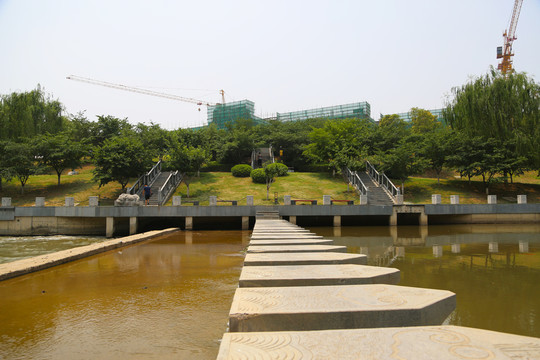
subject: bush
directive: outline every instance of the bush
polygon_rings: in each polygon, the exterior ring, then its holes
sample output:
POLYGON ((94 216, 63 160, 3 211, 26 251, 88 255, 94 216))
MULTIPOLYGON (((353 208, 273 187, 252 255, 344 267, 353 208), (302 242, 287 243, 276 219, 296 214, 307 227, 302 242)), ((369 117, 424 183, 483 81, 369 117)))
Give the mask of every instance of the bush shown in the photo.
POLYGON ((249 177, 251 173, 252 169, 250 165, 244 164, 239 164, 232 167, 231 172, 234 177, 249 177))
POLYGON ((266 182, 266 176, 265 172, 263 168, 260 168, 252 170, 250 175, 254 183, 265 184, 266 182))
POLYGON ((203 172, 230 172, 233 165, 231 164, 223 164, 216 161, 210 161, 202 167, 200 171, 203 172))
POLYGON ((288 174, 288 168, 285 164, 281 163, 276 163, 277 170, 278 172, 278 176, 280 177, 289 175, 288 174))

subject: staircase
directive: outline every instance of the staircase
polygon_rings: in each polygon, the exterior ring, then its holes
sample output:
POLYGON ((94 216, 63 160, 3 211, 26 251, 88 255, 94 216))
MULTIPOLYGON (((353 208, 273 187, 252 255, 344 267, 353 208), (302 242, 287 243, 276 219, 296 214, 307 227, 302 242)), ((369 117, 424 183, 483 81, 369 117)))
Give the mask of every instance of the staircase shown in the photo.
POLYGON ((280 211, 272 210, 260 210, 256 212, 256 218, 259 219, 280 219, 279 212, 280 211))
POLYGON ((358 175, 364 184, 368 189, 368 205, 392 205, 394 204, 391 198, 387 193, 387 192, 380 187, 375 184, 369 175, 365 172, 357 172, 358 175))
MULTIPOLYGON (((165 182, 171 173, 172 172, 161 172, 154 182, 152 183, 151 187, 152 195, 149 200, 149 205, 153 205, 157 206, 159 205, 158 196, 159 189, 163 186, 165 182)), ((142 199, 144 202, 144 192, 142 195, 142 199)))

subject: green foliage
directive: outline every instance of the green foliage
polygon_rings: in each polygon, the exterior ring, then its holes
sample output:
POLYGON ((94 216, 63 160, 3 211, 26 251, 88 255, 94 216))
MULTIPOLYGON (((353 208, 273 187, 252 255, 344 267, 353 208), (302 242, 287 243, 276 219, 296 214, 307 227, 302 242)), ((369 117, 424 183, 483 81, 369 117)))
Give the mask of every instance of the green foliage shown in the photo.
POLYGON ((33 141, 35 151, 35 155, 39 158, 41 163, 54 169, 57 174, 58 180, 58 185, 60 185, 61 174, 66 169, 74 169, 80 167, 81 163, 81 159, 85 153, 85 149, 84 146, 77 142, 71 141, 69 137, 66 133, 59 133, 61 134, 53 135, 47 134, 36 137, 33 141))
POLYGON ((471 136, 479 136, 485 139, 493 138, 505 141, 515 141, 517 151, 519 155, 527 158, 531 167, 540 171, 540 85, 524 73, 514 73, 504 76, 492 69, 490 73, 477 78, 462 86, 453 89, 454 99, 449 103, 444 111, 444 116, 453 128, 471 136))
POLYGON ((256 183, 261 184, 265 184, 266 182, 266 174, 264 168, 259 168, 257 169, 253 169, 250 174, 250 176, 253 182, 256 183))
POLYGON ((275 166, 277 170, 277 176, 279 177, 288 176, 288 168, 285 164, 281 163, 275 163, 275 166))
POLYGON ((410 113, 411 115, 411 124, 412 122, 411 130, 413 134, 424 134, 429 133, 441 128, 442 124, 437 120, 437 116, 433 115, 429 111, 415 107, 411 109, 410 113))
POLYGON ((216 161, 210 161, 202 165, 200 171, 203 172, 230 172, 233 166, 232 164, 222 164, 216 161))
POLYGON ((24 188, 30 176, 35 174, 38 169, 38 165, 35 160, 34 150, 31 144, 26 141, 20 142, 4 142, 2 148, 2 156, 3 158, 1 163, 4 175, 6 174, 10 177, 14 177, 18 179, 21 185, 21 194, 24 194, 24 188))
POLYGON ((0 107, 0 139, 13 141, 17 141, 21 139, 30 138, 36 135, 48 133, 57 133, 65 129, 66 124, 66 120, 62 115, 62 104, 57 100, 53 100, 50 96, 45 94, 39 85, 36 89, 29 92, 17 93, 13 93, 1 96, 0 107))
POLYGON ((126 119, 121 119, 111 116, 98 116, 98 121, 94 124, 93 129, 92 144, 95 146, 99 146, 103 145, 106 140, 116 137, 133 135, 132 127, 126 119))
POLYGON ((94 158, 95 169, 94 172, 94 179, 100 182, 100 186, 108 183, 112 181, 118 181, 124 190, 130 178, 137 177, 152 167, 152 158, 148 151, 135 136, 126 136, 120 137, 116 136, 105 140, 102 146, 95 149, 94 158))
POLYGON ((252 169, 250 165, 244 164, 239 164, 232 167, 231 172, 234 177, 249 177, 251 173, 252 169))

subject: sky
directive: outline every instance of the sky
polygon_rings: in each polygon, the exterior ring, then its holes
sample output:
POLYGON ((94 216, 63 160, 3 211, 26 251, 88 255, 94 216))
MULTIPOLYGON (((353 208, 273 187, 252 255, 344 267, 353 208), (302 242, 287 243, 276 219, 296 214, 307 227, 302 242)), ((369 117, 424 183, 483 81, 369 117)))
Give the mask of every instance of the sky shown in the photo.
MULTIPOLYGON (((170 99, 149 96, 66 79, 71 75, 213 102, 221 102, 220 90, 224 89, 226 102, 248 99, 254 102, 256 115, 266 117, 285 112, 366 101, 371 105, 371 116, 378 121, 380 114, 407 112, 410 108, 439 109, 452 99, 452 88, 488 72, 491 66, 497 67, 496 48, 503 45, 502 33, 509 26, 514 0, 328 0, 274 0, 270 1, 176 0, 0 0, 0 94, 29 91, 40 85, 51 98, 59 100, 65 107, 65 115, 84 113, 89 120, 96 121, 98 115, 109 115, 128 120, 132 124, 153 122, 167 129, 199 126, 206 123, 206 107, 170 99)), ((514 40, 514 68, 540 81, 540 0, 524 0, 514 40)))

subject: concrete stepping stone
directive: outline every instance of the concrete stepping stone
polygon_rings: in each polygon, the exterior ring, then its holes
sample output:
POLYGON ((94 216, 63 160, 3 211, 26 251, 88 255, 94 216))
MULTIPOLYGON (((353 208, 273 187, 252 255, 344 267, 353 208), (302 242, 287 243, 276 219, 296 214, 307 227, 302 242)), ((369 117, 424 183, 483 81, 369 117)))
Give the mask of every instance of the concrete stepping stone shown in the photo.
POLYGON ((339 253, 329 252, 320 252, 318 253, 247 253, 244 260, 244 266, 263 266, 286 265, 313 265, 336 264, 356 264, 363 265, 367 264, 367 256, 360 254, 339 253))
POLYGON ((282 239, 293 238, 291 239, 298 238, 317 238, 322 239, 323 237, 312 233, 298 234, 294 234, 286 233, 288 234, 280 233, 255 233, 251 235, 251 239, 282 239))
POLYGON ((297 253, 330 252, 339 252, 346 253, 347 251, 347 246, 327 245, 259 245, 250 245, 247 249, 247 253, 297 253))
POLYGON ((239 281, 239 287, 274 287, 297 286, 351 285, 364 284, 398 284, 400 280, 400 273, 399 269, 373 266, 344 264, 336 265, 306 265, 284 266, 249 266, 243 267, 239 281))
POLYGON ((293 359, 386 360, 406 359, 423 360, 504 359, 540 359, 540 338, 529 337, 471 328, 452 326, 422 326, 416 327, 316 331, 296 332, 270 332, 228 333, 224 334, 217 360, 255 359, 293 359))
POLYGON ((312 239, 306 238, 308 239, 275 239, 251 240, 249 244, 252 245, 310 245, 329 245, 333 244, 333 240, 327 239, 312 239))
POLYGON ((238 288, 235 293, 229 315, 230 332, 273 331, 294 331, 340 329, 409 326, 440 325, 456 307, 456 295, 449 291, 381 284, 369 285, 314 286, 290 287, 238 288))

